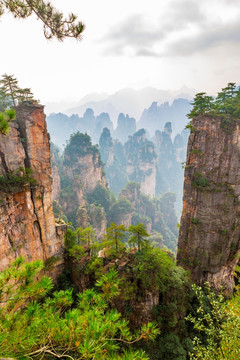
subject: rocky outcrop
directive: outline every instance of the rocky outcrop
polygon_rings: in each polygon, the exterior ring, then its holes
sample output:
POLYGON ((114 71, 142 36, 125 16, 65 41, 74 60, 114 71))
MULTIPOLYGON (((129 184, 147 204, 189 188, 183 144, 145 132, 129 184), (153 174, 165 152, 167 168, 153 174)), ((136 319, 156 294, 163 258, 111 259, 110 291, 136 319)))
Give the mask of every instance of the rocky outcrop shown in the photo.
POLYGON ((149 132, 152 137, 155 131, 162 128, 166 122, 171 122, 173 126, 173 130, 174 134, 180 133, 187 123, 187 119, 186 115, 190 110, 191 106, 189 101, 187 99, 179 98, 175 99, 171 105, 168 102, 158 105, 157 102, 153 102, 149 108, 144 110, 140 119, 138 123, 138 127, 146 128, 149 132))
POLYGON ((111 136, 110 130, 108 128, 104 128, 99 141, 101 156, 105 166, 106 176, 109 186, 114 195, 118 196, 121 189, 125 186, 127 181, 126 166, 126 157, 123 145, 119 140, 113 140, 111 136))
POLYGON ((113 124, 110 119, 109 114, 105 112, 101 113, 97 116, 95 116, 93 110, 89 107, 84 113, 83 117, 80 117, 75 113, 70 116, 68 116, 62 113, 55 114, 55 113, 50 114, 47 118, 48 129, 51 135, 51 138, 54 143, 55 144, 62 148, 71 135, 72 134, 78 131, 89 134, 91 137, 94 143, 98 143, 100 135, 104 127, 108 127, 111 131, 113 128, 113 124))
POLYGON ((102 161, 103 161, 106 167, 110 167, 113 163, 114 159, 113 142, 110 131, 109 129, 105 127, 103 130, 99 140, 99 143, 102 161))
POLYGON ((151 196, 155 196, 156 180, 156 158, 157 156, 155 152, 153 143, 146 139, 146 133, 144 129, 141 129, 131 137, 130 135, 128 142, 126 142, 125 147, 127 162, 126 170, 129 181, 135 181, 140 183, 141 189, 142 192, 151 196))
POLYGON ((61 171, 63 173, 61 181, 61 190, 60 203, 64 212, 67 216, 68 220, 72 222, 75 227, 87 227, 89 223, 94 227, 98 239, 102 237, 105 232, 106 226, 106 220, 104 208, 89 206, 97 200, 92 195, 90 200, 89 196, 100 187, 101 189, 106 190, 107 186, 105 176, 103 170, 103 165, 98 147, 92 144, 91 139, 87 134, 83 134, 78 132, 78 133, 72 135, 68 144, 65 149, 63 165, 61 171), (100 220, 97 224, 93 215, 93 214, 100 220))
POLYGON ((99 153, 94 154, 86 154, 79 156, 77 161, 73 165, 72 161, 69 165, 66 161, 64 171, 66 176, 67 176, 74 181, 79 189, 84 189, 84 193, 88 193, 94 190, 98 184, 103 184, 101 185, 106 186, 106 181, 103 175, 103 167, 101 162, 99 153))
POLYGON ((136 120, 133 118, 129 117, 129 116, 127 113, 126 116, 122 113, 120 113, 118 117, 117 123, 117 127, 115 131, 114 132, 114 138, 118 139, 119 141, 123 143, 127 141, 129 135, 133 135, 136 131, 136 120))
POLYGON ((226 129, 221 119, 208 116, 199 116, 192 121, 192 131, 189 138, 186 165, 182 216, 178 244, 178 263, 191 271, 193 279, 199 284, 209 281, 216 290, 223 286, 226 294, 231 295, 233 288, 233 276, 235 265, 239 262, 240 248, 240 130, 239 123, 232 120, 226 129))
POLYGON ((53 257, 57 258, 55 269, 52 274, 56 274, 63 263, 61 256, 64 235, 63 231, 56 231, 54 216, 52 210, 51 188, 52 184, 49 139, 42 105, 20 105, 16 107, 17 116, 16 121, 10 124, 10 132, 6 135, 0 134, 0 174, 2 177, 2 185, 0 189, 0 269, 4 268, 17 257, 21 255, 25 257, 28 261, 39 259, 46 260, 53 257), (28 176, 26 182, 22 181, 29 169, 33 170, 33 174, 28 176), (9 176, 12 176, 11 186, 9 186, 9 176))
POLYGON ((164 127, 164 131, 156 130, 155 135, 153 139, 154 144, 157 155, 157 168, 156 191, 156 195, 159 195, 165 192, 172 191, 176 193, 176 202, 175 207, 178 217, 180 213, 182 208, 182 198, 183 186, 184 172, 181 164, 186 158, 186 154, 187 144, 184 137, 186 132, 188 138, 188 131, 184 130, 181 134, 179 134, 175 137, 173 143, 171 138, 172 132, 172 124, 169 122, 167 122, 164 127), (181 159, 181 156, 184 157, 184 160, 181 159))

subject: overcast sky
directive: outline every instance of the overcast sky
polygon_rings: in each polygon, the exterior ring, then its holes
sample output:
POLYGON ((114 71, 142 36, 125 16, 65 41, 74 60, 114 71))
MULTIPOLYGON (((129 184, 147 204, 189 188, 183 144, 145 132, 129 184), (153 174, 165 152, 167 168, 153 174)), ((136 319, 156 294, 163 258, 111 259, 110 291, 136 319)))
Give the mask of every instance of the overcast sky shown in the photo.
POLYGON ((90 92, 107 92, 112 93, 124 87, 142 88, 146 86, 151 86, 161 89, 177 89, 184 85, 200 91, 215 93, 229 82, 239 82, 240 66, 240 11, 239 0, 129 0, 55 0, 51 2, 60 10, 75 12, 86 25, 82 41, 68 39, 61 43, 55 40, 47 41, 43 35, 41 22, 33 17, 26 20, 16 20, 10 15, 4 15, 0 22, 0 39, 1 49, 0 64, 1 74, 15 74, 21 87, 31 87, 35 95, 42 103, 61 100, 77 100, 90 92))

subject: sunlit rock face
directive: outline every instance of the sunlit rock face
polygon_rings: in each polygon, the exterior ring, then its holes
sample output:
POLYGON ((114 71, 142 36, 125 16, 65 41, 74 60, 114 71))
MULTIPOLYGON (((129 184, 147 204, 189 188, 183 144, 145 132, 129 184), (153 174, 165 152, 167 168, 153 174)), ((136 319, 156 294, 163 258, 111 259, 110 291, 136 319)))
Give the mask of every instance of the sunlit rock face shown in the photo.
POLYGON ((192 121, 193 128, 189 138, 185 174, 183 205, 183 209, 178 244, 178 263, 191 271, 192 277, 201 286, 205 281, 209 281, 215 289, 224 288, 226 295, 231 295, 234 283, 233 278, 234 269, 239 260, 240 250, 240 130, 238 122, 232 120, 232 124, 224 128, 221 119, 208 116, 199 116, 192 121))
POLYGON ((62 248, 65 230, 56 231, 55 222, 52 207, 52 185, 49 138, 47 131, 43 106, 39 105, 19 105, 16 109, 17 116, 16 121, 10 122, 10 132, 6 135, 0 134, 0 174, 3 175, 14 170, 21 177, 27 168, 33 169, 33 173, 32 177, 36 180, 36 185, 31 185, 27 184, 21 187, 15 185, 10 189, 2 187, 0 193, 0 269, 3 269, 17 257, 21 255, 25 257, 28 261, 39 259, 46 260, 51 257, 55 256, 58 260, 52 273, 54 277, 63 265, 62 254, 62 248))

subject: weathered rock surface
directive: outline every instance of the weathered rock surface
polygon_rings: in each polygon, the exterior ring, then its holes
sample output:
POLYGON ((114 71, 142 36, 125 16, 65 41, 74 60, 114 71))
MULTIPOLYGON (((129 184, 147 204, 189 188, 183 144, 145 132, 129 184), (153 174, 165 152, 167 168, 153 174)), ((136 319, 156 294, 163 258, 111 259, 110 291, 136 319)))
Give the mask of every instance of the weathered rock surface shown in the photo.
MULTIPOLYGON (((62 266, 63 261, 61 258, 62 247, 64 236, 64 231, 56 231, 54 216, 52 210, 51 188, 52 184, 49 139, 46 127, 45 117, 42 105, 19 105, 16 109, 17 113, 17 117, 16 121, 11 123, 9 134, 5 135, 0 134, 0 174, 3 175, 11 171, 16 171, 20 167, 24 169, 29 168, 33 169, 33 178, 37 181, 37 185, 33 186, 25 186, 20 190, 16 189, 11 192, 5 192, 4 189, 0 193, 0 269, 4 268, 17 257, 21 255, 25 257, 28 261, 39 259, 46 260, 53 256, 59 256, 58 268, 62 266)), ((52 274, 55 275, 53 270, 52 274)))
POLYGON ((190 270, 194 280, 199 284, 209 281, 216 290, 223 285, 226 294, 231 295, 233 288, 233 276, 235 265, 239 262, 240 250, 240 135, 240 128, 239 123, 233 122, 232 132, 221 127, 221 119, 207 116, 199 117, 193 120, 192 124, 194 128, 189 137, 186 166, 182 216, 178 244, 178 264, 190 270))

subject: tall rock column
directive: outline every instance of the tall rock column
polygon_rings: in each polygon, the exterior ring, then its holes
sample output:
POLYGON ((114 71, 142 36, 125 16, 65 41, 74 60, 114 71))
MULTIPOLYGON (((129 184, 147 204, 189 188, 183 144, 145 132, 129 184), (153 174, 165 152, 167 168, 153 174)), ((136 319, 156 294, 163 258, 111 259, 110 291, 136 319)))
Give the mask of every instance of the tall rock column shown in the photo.
MULTIPOLYGON (((45 117, 42 105, 19 105, 16 109, 17 116, 16 122, 12 122, 9 134, 5 135, 0 134, 0 175, 4 175, 10 172, 17 172, 21 178, 21 171, 23 172, 28 168, 33 170, 33 177, 36 181, 36 186, 33 187, 28 185, 5 190, 3 186, 0 190, 0 270, 4 268, 18 256, 23 255, 28 261, 39 259, 46 260, 51 257, 57 255, 61 255, 64 229, 56 229, 54 217, 52 209, 51 190, 52 181, 51 172, 49 139, 46 127, 45 117)), ((60 267, 64 260, 60 260, 58 264, 60 267)))
POLYGON ((233 120, 229 126, 224 128, 222 120, 208 116, 199 116, 192 121, 193 127, 189 138, 185 174, 183 202, 183 209, 179 234, 177 259, 179 264, 190 271, 194 280, 201 285, 208 280, 216 290, 222 285, 226 294, 231 295, 234 283, 233 275, 235 267, 239 260, 240 254, 240 128, 239 123, 233 120))

